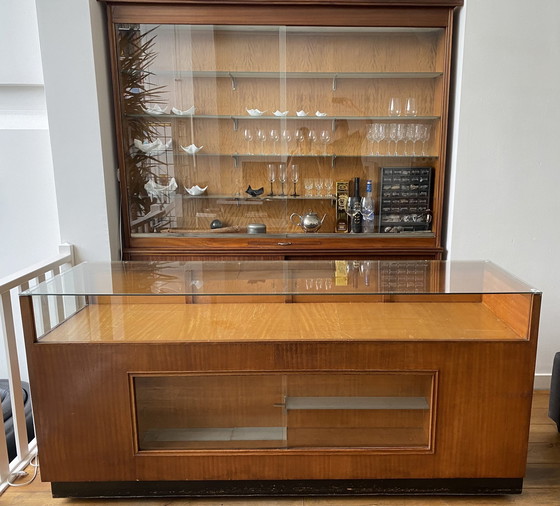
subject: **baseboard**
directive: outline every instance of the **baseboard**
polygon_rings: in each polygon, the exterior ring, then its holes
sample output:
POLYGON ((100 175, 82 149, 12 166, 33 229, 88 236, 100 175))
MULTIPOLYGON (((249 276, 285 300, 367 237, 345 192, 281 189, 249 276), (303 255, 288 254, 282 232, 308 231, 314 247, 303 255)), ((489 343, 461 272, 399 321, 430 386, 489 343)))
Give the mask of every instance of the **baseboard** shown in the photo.
POLYGON ((534 381, 534 389, 537 390, 548 390, 550 389, 551 381, 551 374, 535 374, 534 381))

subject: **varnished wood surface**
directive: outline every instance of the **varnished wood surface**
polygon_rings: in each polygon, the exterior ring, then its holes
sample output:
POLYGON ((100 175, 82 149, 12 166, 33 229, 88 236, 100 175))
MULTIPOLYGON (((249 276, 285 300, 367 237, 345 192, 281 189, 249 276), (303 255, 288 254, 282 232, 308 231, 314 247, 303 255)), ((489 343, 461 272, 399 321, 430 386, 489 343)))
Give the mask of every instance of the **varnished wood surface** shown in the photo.
POLYGON ((381 341, 385 340, 404 341, 472 340, 477 341, 512 341, 524 339, 499 319, 482 303, 369 303, 365 302, 337 303, 266 304, 265 298, 260 302, 217 304, 91 304, 44 337, 43 342, 187 342, 314 341, 381 341))
MULTIPOLYGON (((107 1, 110 23, 205 24, 242 24, 278 25, 325 26, 439 27, 443 29, 440 35, 429 34, 409 36, 401 34, 386 35, 362 43, 359 34, 345 41, 306 40, 306 35, 294 35, 289 38, 297 47, 296 57, 286 62, 288 69, 326 70, 316 66, 320 60, 337 72, 353 68, 388 71, 435 70, 443 74, 434 80, 381 80, 364 95, 362 85, 348 81, 339 83, 338 96, 324 103, 325 94, 330 95, 328 80, 289 80, 282 95, 275 81, 262 90, 265 79, 257 84, 246 81, 232 94, 230 79, 216 79, 208 84, 200 77, 197 85, 168 86, 169 98, 182 108, 188 108, 183 99, 188 96, 189 107, 194 102, 202 113, 244 110, 250 100, 258 102, 258 108, 274 110, 284 100, 281 109, 327 110, 328 114, 373 115, 383 114, 390 95, 415 96, 421 114, 431 114, 441 117, 433 125, 432 137, 427 146, 429 153, 439 156, 428 163, 434 167, 433 238, 399 237, 396 246, 390 241, 369 240, 357 244, 348 237, 307 242, 304 237, 291 240, 248 241, 234 236, 223 238, 166 237, 155 234, 150 238, 130 237, 126 189, 122 182, 125 246, 131 250, 145 250, 145 256, 206 253, 239 254, 290 254, 290 250, 309 256, 318 251, 356 255, 374 252, 387 255, 415 255, 436 258, 440 256, 445 155, 452 18, 453 8, 463 4, 462 0, 370 0, 295 1, 275 0, 270 2, 229 0, 203 3, 194 1, 107 1)), ((178 185, 209 184, 209 193, 218 188, 233 193, 244 190, 249 184, 258 189, 265 180, 265 163, 244 163, 233 178, 221 177, 231 169, 229 157, 211 158, 211 167, 204 163, 192 168, 178 150, 173 164, 178 185)), ((245 69, 262 70, 278 68, 277 49, 260 42, 258 52, 230 33, 216 35, 215 42, 195 51, 193 65, 199 69, 217 56, 229 65, 234 61, 245 69), (235 59, 227 58, 228 48, 236 54, 235 59), (224 50, 220 45, 222 39, 227 39, 224 50)), ((193 142, 193 136, 203 138, 206 152, 226 153, 244 152, 245 144, 239 135, 232 135, 229 121, 198 121, 186 129, 173 128, 174 146, 193 142)), ((184 201, 181 214, 176 227, 203 229, 215 218, 242 224, 253 220, 240 209, 198 201, 184 201), (201 211, 200 206, 213 208, 211 213, 201 211)), ((297 231, 285 219, 293 212, 301 213, 311 206, 315 211, 328 214, 323 230, 333 230, 333 216, 328 202, 290 202, 285 205, 275 203, 259 210, 270 231, 297 231)), ((334 138, 328 152, 358 156, 366 152, 365 122, 353 122, 354 140, 334 138)), ((386 161, 382 160, 356 167, 354 162, 344 163, 338 160, 337 177, 344 180, 355 176, 376 181, 378 166, 386 161)), ((328 160, 310 159, 300 170, 308 177, 332 178, 328 160)), ((176 53, 160 50, 157 66, 176 53)), ((220 67, 221 61, 216 61, 212 69, 220 67)), ((117 122, 121 124, 121 115, 117 113, 117 122)))
MULTIPOLYGON (((513 496, 483 497, 372 497, 350 498, 286 498, 230 499, 226 498, 214 499, 150 499, 88 500, 52 499, 49 483, 40 481, 40 476, 28 486, 8 489, 0 498, 0 504, 19 506, 99 506, 104 505, 127 506, 269 506, 500 506, 504 505, 531 506, 560 506, 560 435, 552 421, 546 417, 549 391, 536 391, 533 398, 529 439, 529 451, 527 459, 527 471, 522 494, 513 496)), ((31 467, 26 470, 32 474, 31 467)), ((19 482, 27 481, 23 477, 19 482)))

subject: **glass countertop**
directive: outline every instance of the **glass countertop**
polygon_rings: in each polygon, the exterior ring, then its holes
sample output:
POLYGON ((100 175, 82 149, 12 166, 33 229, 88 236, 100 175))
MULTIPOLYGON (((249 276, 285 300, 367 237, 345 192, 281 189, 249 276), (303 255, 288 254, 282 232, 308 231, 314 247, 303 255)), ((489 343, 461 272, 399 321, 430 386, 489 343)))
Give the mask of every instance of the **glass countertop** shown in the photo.
POLYGON ((483 294, 541 293, 489 261, 405 261, 339 260, 323 261, 309 260, 304 261, 210 261, 168 262, 164 261, 142 262, 82 263, 22 293, 23 296, 103 295, 114 296, 145 295, 224 296, 248 296, 309 295, 324 296, 327 303, 329 295, 483 294))

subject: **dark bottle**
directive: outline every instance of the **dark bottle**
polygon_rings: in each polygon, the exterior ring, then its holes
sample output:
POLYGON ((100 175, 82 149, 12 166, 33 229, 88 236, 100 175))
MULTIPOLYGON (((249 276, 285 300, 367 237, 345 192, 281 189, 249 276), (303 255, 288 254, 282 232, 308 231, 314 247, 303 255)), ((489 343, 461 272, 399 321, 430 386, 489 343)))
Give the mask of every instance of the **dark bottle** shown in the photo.
POLYGON ((362 233, 362 225, 363 217, 361 205, 361 201, 360 190, 359 186, 360 180, 357 176, 354 179, 354 187, 353 196, 349 200, 349 214, 351 218, 351 233, 362 233))

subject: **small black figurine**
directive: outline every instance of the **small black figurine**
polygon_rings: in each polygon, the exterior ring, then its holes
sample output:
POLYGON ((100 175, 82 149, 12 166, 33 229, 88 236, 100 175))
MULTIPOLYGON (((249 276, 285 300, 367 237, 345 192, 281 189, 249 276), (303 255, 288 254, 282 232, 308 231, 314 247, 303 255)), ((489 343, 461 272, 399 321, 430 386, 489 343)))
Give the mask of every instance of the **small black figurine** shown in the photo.
POLYGON ((253 197, 255 197, 263 194, 264 192, 264 188, 262 187, 258 189, 252 189, 250 184, 245 192, 253 197))

